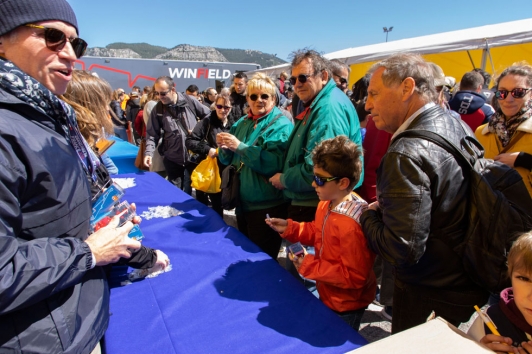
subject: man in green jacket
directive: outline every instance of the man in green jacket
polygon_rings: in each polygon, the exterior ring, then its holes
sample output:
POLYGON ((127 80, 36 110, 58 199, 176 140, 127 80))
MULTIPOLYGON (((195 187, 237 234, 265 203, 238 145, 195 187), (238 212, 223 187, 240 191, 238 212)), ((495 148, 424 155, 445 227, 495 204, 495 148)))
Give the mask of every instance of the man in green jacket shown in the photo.
MULTIPOLYGON (((319 199, 312 184, 314 173, 311 153, 315 146, 323 140, 335 137, 339 135, 344 135, 361 147, 362 143, 359 120, 353 105, 345 94, 337 88, 335 83, 331 78, 328 61, 315 51, 311 50, 300 50, 293 53, 291 83, 304 106, 304 111, 295 117, 295 125, 289 140, 282 173, 278 173, 270 178, 270 182, 278 189, 283 190, 285 196, 292 201, 288 211, 288 217, 298 221, 313 221, 319 199)), ((363 180, 363 171, 360 180, 355 188, 359 187, 363 180)))

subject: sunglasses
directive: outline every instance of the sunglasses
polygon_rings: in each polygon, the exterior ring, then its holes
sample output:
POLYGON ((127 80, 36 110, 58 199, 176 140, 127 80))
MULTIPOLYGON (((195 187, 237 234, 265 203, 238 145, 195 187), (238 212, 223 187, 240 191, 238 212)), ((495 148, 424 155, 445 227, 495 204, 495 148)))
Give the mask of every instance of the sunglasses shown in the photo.
POLYGON ((506 90, 497 90, 495 93, 495 97, 500 100, 503 100, 507 98, 509 92, 515 98, 522 98, 526 95, 527 91, 531 90, 531 88, 516 88, 510 91, 506 90))
POLYGON ((162 92, 154 91, 155 96, 156 95, 158 95, 163 97, 167 95, 171 90, 166 90, 168 91, 160 91, 162 92))
POLYGON ((268 100, 270 97, 270 95, 266 94, 261 94, 260 96, 256 94, 252 94, 248 97, 253 101, 258 101, 256 100, 260 97, 263 100, 268 100))
POLYGON ((301 74, 296 77, 292 76, 289 80, 291 84, 291 85, 295 85, 298 80, 301 84, 303 84, 307 81, 309 77, 313 76, 314 75, 309 75, 301 74))
POLYGON ((53 51, 60 52, 65 46, 67 41, 70 42, 75 54, 78 59, 82 57, 85 53, 87 46, 87 42, 80 38, 72 38, 74 39, 67 38, 66 34, 58 29, 45 27, 43 26, 31 24, 27 24, 24 26, 40 29, 44 29, 44 36, 47 48, 53 51))
POLYGON ((324 186, 326 182, 328 182, 339 179, 341 177, 322 177, 315 175, 314 176, 314 182, 315 182, 317 186, 324 186))
POLYGON ((220 110, 222 109, 229 110, 233 107, 231 106, 226 106, 220 105, 216 105, 216 108, 220 110))

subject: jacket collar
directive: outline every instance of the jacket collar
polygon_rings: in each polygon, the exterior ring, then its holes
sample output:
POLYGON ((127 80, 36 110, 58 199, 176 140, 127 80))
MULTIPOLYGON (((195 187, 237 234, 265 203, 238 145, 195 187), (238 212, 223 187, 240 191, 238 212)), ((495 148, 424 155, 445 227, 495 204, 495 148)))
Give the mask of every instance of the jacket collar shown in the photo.
POLYGON ((335 84, 334 80, 330 79, 327 83, 322 89, 316 96, 313 100, 309 107, 310 107, 311 111, 313 108, 321 98, 322 97, 328 94, 335 88, 336 88, 336 84, 335 84))
POLYGON ((365 201, 359 196, 353 192, 351 194, 351 200, 345 201, 337 205, 331 212, 333 212, 344 215, 354 220, 360 224, 360 217, 363 212, 367 210, 368 206, 367 202, 365 201))

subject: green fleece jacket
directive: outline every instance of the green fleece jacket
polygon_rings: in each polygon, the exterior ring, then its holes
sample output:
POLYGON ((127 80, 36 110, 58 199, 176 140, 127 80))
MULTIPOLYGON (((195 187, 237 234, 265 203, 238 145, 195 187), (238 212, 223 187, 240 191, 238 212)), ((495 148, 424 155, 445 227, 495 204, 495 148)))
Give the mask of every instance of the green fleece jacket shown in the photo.
MULTIPOLYGON (((341 135, 345 135, 362 149, 362 141, 359 120, 353 105, 345 94, 337 88, 333 80, 330 80, 318 94, 304 113, 302 119, 295 119, 295 125, 290 138, 280 182, 285 186, 284 193, 285 197, 291 200, 292 205, 307 206, 317 206, 319 199, 312 185, 313 175, 312 149, 322 141, 341 135)), ((363 180, 363 170, 361 177, 355 188, 359 187, 363 180)))
POLYGON ((244 164, 240 172, 240 197, 241 205, 236 212, 243 212, 259 210, 280 205, 286 201, 281 190, 274 188, 268 180, 272 176, 282 170, 284 154, 287 147, 288 139, 293 128, 292 123, 281 112, 278 108, 274 107, 268 114, 258 119, 255 128, 255 122, 246 115, 231 127, 230 132, 242 142, 234 152, 224 149, 219 149, 219 158, 220 162, 227 165, 231 164, 237 167, 242 163, 244 164), (277 115, 281 115, 273 124, 263 131, 277 115), (257 143, 252 147, 252 143, 259 137, 257 143))

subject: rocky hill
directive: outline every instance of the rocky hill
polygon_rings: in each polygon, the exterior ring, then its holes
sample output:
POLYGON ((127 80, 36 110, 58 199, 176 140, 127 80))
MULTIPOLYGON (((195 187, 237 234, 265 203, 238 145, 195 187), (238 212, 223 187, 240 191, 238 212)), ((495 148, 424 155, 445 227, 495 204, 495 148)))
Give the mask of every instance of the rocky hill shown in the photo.
POLYGON ((206 61, 223 62, 254 63, 267 67, 285 63, 285 61, 273 55, 254 50, 230 49, 196 46, 185 44, 181 44, 170 49, 145 43, 120 43, 111 43, 104 48, 95 47, 87 49, 86 55, 91 56, 126 58, 150 58, 176 60, 206 61))

